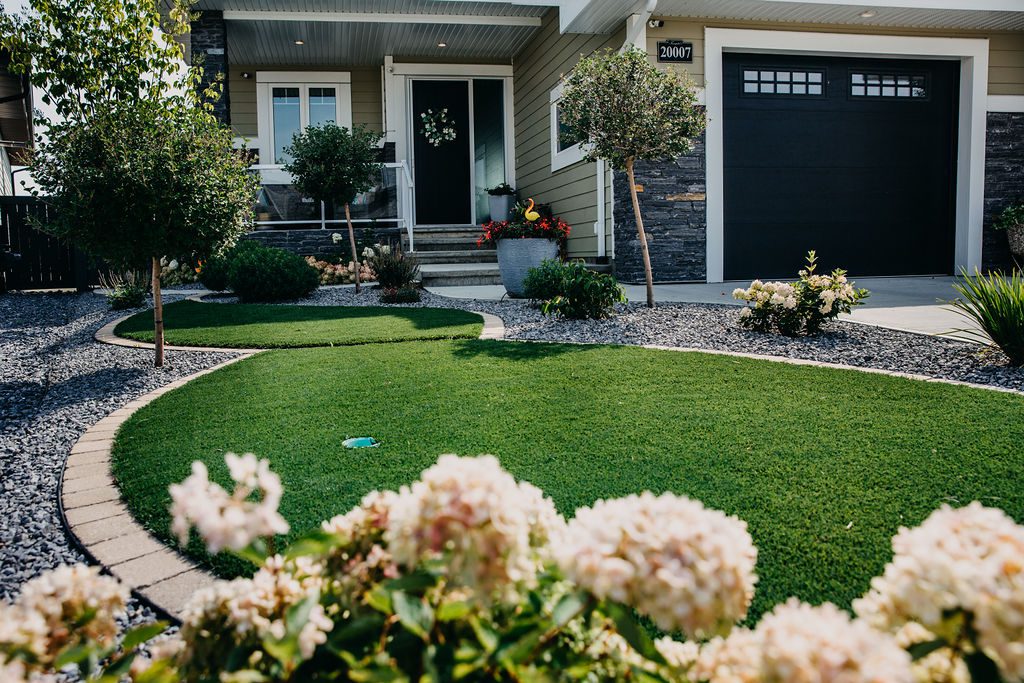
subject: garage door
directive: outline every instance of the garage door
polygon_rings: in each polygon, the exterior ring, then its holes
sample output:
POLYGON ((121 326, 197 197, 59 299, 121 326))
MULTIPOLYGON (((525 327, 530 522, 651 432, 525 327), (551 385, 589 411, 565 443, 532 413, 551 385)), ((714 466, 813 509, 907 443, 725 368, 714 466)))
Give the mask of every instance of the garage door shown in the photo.
POLYGON ((808 250, 817 250, 824 268, 843 267, 856 276, 877 275, 946 274, 952 272, 955 224, 955 173, 959 63, 944 61, 902 61, 735 53, 724 56, 724 273, 727 280, 794 276, 808 250))

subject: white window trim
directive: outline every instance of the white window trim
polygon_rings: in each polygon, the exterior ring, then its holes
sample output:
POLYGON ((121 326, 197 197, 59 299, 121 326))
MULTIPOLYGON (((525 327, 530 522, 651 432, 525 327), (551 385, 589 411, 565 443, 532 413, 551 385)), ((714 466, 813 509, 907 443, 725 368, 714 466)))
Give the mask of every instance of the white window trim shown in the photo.
POLYGON ((335 86, 336 92, 336 119, 338 126, 352 128, 351 81, 351 72, 256 71, 257 93, 257 136, 255 140, 259 149, 264 183, 287 184, 291 183, 291 176, 280 169, 280 165, 265 162, 273 160, 274 142, 272 120, 272 100, 271 95, 273 87, 300 87, 300 116, 304 126, 308 123, 308 88, 323 85, 335 86))
POLYGON ((554 172, 566 168, 583 160, 586 154, 582 142, 560 151, 558 147, 559 128, 558 124, 557 105, 562 96, 565 84, 561 82, 550 92, 550 139, 551 171, 554 172))
POLYGON ((987 39, 950 38, 778 31, 747 29, 722 29, 706 28, 705 33, 705 81, 710 84, 705 93, 708 117, 706 155, 707 219, 706 258, 708 282, 723 282, 724 258, 723 81, 722 56, 724 52, 755 52, 778 54, 813 54, 827 56, 861 56, 958 60, 961 66, 960 80, 955 249, 954 266, 971 270, 981 266, 984 193, 985 137, 986 132, 989 46, 987 39))

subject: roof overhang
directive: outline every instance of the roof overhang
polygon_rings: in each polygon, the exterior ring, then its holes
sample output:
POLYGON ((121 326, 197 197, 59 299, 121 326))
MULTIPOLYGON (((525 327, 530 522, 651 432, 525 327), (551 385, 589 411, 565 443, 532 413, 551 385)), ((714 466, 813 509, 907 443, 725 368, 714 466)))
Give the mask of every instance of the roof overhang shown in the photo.
MULTIPOLYGON (((838 0, 658 0, 654 15, 708 19, 793 22, 926 29, 1024 31, 1024 0, 865 0, 858 2, 838 0)), ((642 10, 645 3, 634 0, 563 0, 561 8, 562 32, 605 33, 620 25, 625 18, 642 10)))
POLYGON ((228 52, 231 63, 248 65, 357 66, 382 64, 385 55, 420 60, 507 63, 542 24, 542 17, 554 0, 521 3, 480 1, 468 2, 425 0, 273 0, 202 0, 198 9, 220 9, 228 26, 228 52))

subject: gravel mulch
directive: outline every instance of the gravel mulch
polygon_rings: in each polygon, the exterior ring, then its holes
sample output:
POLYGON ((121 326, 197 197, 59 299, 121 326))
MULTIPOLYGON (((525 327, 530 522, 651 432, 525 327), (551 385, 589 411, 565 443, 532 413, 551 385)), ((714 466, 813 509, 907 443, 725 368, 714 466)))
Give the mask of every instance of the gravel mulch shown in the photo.
MULTIPOLYGON (((230 354, 167 351, 163 370, 152 368, 152 351, 105 345, 93 340, 93 333, 104 324, 131 311, 110 313, 103 297, 92 294, 11 294, 0 295, 0 599, 12 599, 24 582, 53 567, 85 559, 71 546, 60 521, 57 504, 58 479, 71 447, 88 427, 133 399, 174 380, 226 360, 230 354)), ((139 606, 133 605, 132 618, 147 617, 139 606)))
MULTIPOLYGON (((494 314, 504 319, 507 339, 585 343, 603 343, 663 346, 752 353, 802 359, 915 374, 1024 391, 1024 368, 1012 368, 1001 353, 966 342, 839 321, 829 325, 823 334, 812 338, 792 338, 744 331, 738 325, 739 307, 713 304, 665 303, 651 309, 632 303, 620 307, 617 315, 607 320, 574 321, 546 318, 527 302, 519 300, 473 300, 448 298, 424 291, 422 302, 409 305, 467 309, 494 314)), ((320 288, 308 298, 294 303, 306 305, 380 305, 378 291, 368 287, 358 296, 351 287, 320 288)), ((214 295, 206 300, 232 302, 234 298, 214 295)))

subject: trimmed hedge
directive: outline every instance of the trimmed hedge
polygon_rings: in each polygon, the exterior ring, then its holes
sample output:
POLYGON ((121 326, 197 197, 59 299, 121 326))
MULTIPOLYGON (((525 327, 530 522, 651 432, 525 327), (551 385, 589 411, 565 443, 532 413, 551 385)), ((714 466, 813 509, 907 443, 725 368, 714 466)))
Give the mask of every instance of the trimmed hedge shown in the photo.
POLYGON ((227 286, 244 302, 267 302, 293 300, 305 297, 315 290, 319 283, 319 273, 300 256, 281 249, 269 247, 248 240, 240 243, 229 256, 227 266, 227 286))

